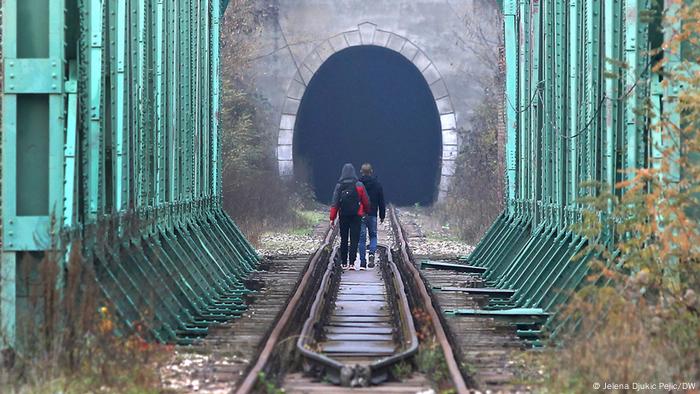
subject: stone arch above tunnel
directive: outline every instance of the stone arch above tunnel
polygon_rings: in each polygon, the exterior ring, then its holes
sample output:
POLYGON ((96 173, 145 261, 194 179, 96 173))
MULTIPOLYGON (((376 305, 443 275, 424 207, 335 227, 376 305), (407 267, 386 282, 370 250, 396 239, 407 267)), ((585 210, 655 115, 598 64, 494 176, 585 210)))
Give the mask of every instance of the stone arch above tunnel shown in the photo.
POLYGON ((440 175, 438 189, 438 202, 445 196, 455 172, 455 161, 461 142, 456 127, 457 122, 455 113, 447 86, 436 66, 420 48, 408 39, 400 35, 378 28, 374 23, 364 22, 354 29, 333 36, 323 41, 312 50, 297 67, 297 72, 288 87, 281 114, 278 134, 277 151, 278 168, 280 176, 287 178, 294 176, 294 154, 293 143, 297 113, 308 84, 322 64, 334 54, 350 47, 369 45, 383 47, 399 53, 416 66, 428 84, 439 113, 441 128, 441 138, 442 152, 440 162, 440 175))

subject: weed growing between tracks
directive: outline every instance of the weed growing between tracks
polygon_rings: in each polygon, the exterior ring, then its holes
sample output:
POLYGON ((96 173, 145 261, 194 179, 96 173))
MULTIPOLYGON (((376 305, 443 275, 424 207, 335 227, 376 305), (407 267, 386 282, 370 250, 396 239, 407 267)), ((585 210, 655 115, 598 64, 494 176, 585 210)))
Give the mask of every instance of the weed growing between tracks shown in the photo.
POLYGON ((427 376, 434 387, 442 394, 454 393, 448 367, 442 349, 433 332, 430 315, 422 309, 417 308, 413 310, 413 315, 419 342, 419 348, 414 360, 416 369, 427 376))
POLYGON ((441 393, 449 393, 450 386, 452 386, 449 373, 446 362, 439 343, 433 337, 427 341, 420 344, 418 352, 416 356, 416 365, 418 370, 428 376, 433 385, 439 389, 441 393))
POLYGON ((405 361, 401 361, 393 366, 391 370, 392 377, 397 380, 401 381, 410 377, 413 371, 413 365, 409 362, 405 361))
POLYGON ((442 349, 433 332, 430 315, 421 308, 415 308, 412 313, 416 327, 419 344, 418 351, 415 356, 411 361, 403 361, 393 366, 391 370, 392 378, 398 381, 404 380, 410 377, 415 370, 425 375, 429 380, 434 389, 443 394, 449 394, 455 392, 452 386, 450 375, 442 349))
POLYGON ((272 381, 268 380, 267 375, 263 372, 258 373, 258 380, 254 389, 255 392, 269 394, 280 394, 286 392, 281 389, 272 381))

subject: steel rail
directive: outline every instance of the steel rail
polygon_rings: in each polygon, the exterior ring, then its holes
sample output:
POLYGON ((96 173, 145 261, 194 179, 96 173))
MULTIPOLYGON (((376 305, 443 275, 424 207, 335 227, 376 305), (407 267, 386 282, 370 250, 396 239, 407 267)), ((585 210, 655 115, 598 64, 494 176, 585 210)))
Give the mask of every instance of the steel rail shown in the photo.
POLYGON ((418 290, 423 302, 425 308, 430 317, 435 334, 443 352, 450 375, 452 381, 458 393, 468 393, 469 391, 460 369, 451 345, 441 322, 440 317, 433 305, 432 299, 416 267, 412 264, 412 260, 409 255, 405 232, 400 223, 394 207, 390 205, 389 214, 392 228, 394 232, 396 243, 403 261, 403 265, 410 275, 413 280, 413 287, 418 290))
POLYGON ((391 278, 394 285, 393 289, 402 295, 398 298, 401 302, 399 310, 400 318, 404 323, 400 326, 406 330, 403 336, 405 338, 408 331, 410 338, 410 346, 403 352, 378 361, 372 364, 372 368, 379 369, 392 365, 418 352, 418 342, 417 335, 411 312, 407 294, 402 277, 391 253, 391 249, 385 245, 379 245, 385 248, 387 255, 387 260, 391 269, 391 278))
POLYGON ((393 300, 398 302, 398 316, 394 315, 395 323, 401 330, 401 339, 403 350, 389 356, 379 358, 365 367, 348 365, 338 361, 319 352, 312 350, 314 341, 319 337, 314 332, 328 312, 328 307, 332 306, 330 293, 337 289, 340 275, 339 268, 333 258, 338 249, 333 252, 315 299, 297 342, 297 349, 304 357, 323 368, 324 372, 334 383, 349 386, 355 381, 360 381, 360 378, 365 377, 364 382, 376 384, 383 382, 389 376, 385 373, 387 368, 401 361, 414 355, 418 349, 418 341, 404 285, 399 271, 392 258, 390 249, 385 245, 378 245, 386 251, 387 259, 387 265, 380 265, 387 289, 391 291, 393 300), (391 280, 390 284, 387 279, 391 280))
POLYGON ((318 319, 321 315, 328 300, 326 296, 331 289, 330 285, 333 280, 334 268, 335 268, 333 263, 335 254, 337 253, 337 249, 334 249, 321 282, 320 286, 310 310, 310 315, 305 322, 297 342, 297 350, 304 356, 327 367, 338 371, 338 376, 345 365, 336 360, 314 351, 307 349, 307 340, 316 336, 311 333, 318 319))
POLYGON ((312 278, 320 259, 325 249, 331 245, 337 233, 335 226, 328 229, 323 242, 313 255, 307 268, 292 297, 288 303, 282 315, 275 325, 267 339, 253 367, 247 373, 245 378, 235 392, 238 394, 244 394, 251 393, 257 382, 259 374, 265 367, 270 360, 274 349, 278 342, 280 337, 287 327, 302 298, 303 293, 308 283, 312 278))

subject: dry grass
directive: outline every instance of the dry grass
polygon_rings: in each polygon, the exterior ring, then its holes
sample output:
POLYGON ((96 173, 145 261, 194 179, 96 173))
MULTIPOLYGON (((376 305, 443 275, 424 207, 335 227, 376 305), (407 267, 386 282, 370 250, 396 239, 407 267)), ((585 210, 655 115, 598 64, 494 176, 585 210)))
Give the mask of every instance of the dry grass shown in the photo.
POLYGON ((0 385, 2 393, 44 393, 51 392, 74 393, 99 392, 116 393, 138 393, 159 392, 160 382, 158 367, 172 351, 172 347, 146 342, 145 325, 135 322, 136 332, 126 334, 127 330, 116 318, 109 303, 104 301, 98 288, 91 262, 83 258, 79 253, 80 245, 75 241, 64 269, 64 254, 52 251, 24 255, 20 264, 21 269, 19 274, 28 286, 26 304, 18 329, 22 344, 19 353, 9 349, 4 349, 0 371, 0 385))
POLYGON ((278 115, 271 113, 269 104, 255 94, 255 79, 250 69, 250 60, 259 48, 258 38, 262 27, 262 21, 269 17, 274 8, 261 5, 251 0, 235 0, 230 2, 222 22, 221 35, 221 97, 220 128, 222 136, 222 154, 224 207, 253 244, 259 246, 260 237, 264 232, 276 230, 291 229, 306 225, 305 219, 296 213, 308 206, 307 202, 312 200, 310 191, 304 184, 282 181, 278 175, 276 158, 272 147, 276 145, 276 129, 273 123, 278 115))
POLYGON ((264 232, 290 232, 307 231, 311 225, 316 223, 318 217, 309 213, 310 210, 319 210, 322 206, 315 202, 304 185, 296 183, 283 181, 273 170, 257 171, 240 171, 236 168, 229 168, 225 174, 225 181, 224 208, 232 217, 251 243, 260 247, 260 239, 264 232))
POLYGON ((474 119, 475 129, 468 132, 461 130, 465 140, 456 161, 456 175, 444 201, 437 205, 435 211, 437 218, 443 223, 447 223, 455 230, 458 237, 471 244, 478 242, 504 207, 503 194, 504 174, 500 172, 499 158, 504 150, 503 142, 498 139, 499 122, 497 109, 501 103, 494 94, 484 95, 484 101, 475 111, 474 119))
POLYGON ((698 392, 700 388, 700 303, 697 298, 700 287, 700 213, 700 164, 696 159, 700 153, 700 136, 697 132, 700 119, 700 74, 696 73, 699 48, 697 37, 700 33, 700 2, 674 2, 678 7, 674 15, 646 12, 645 21, 659 20, 669 29, 677 23, 682 28, 668 37, 660 49, 651 50, 651 56, 665 52, 650 69, 664 75, 664 84, 680 88, 674 106, 656 107, 646 100, 634 107, 640 117, 638 127, 647 128, 662 141, 683 141, 679 146, 673 143, 658 147, 661 153, 648 167, 626 169, 624 180, 612 187, 591 182, 581 186, 591 196, 580 200, 588 205, 583 214, 583 222, 574 228, 590 240, 589 250, 595 257, 591 262, 590 284, 579 291, 566 312, 568 325, 562 330, 564 347, 550 359, 544 361, 551 392, 591 392, 595 385, 618 384, 611 391, 632 392, 641 389, 662 392, 698 392), (687 54, 694 54, 669 67, 665 65, 682 45, 687 54), (677 387, 662 385, 669 383, 682 384, 677 387), (683 383, 696 385, 684 388, 683 383), (606 235, 605 229, 615 229, 606 235))
POLYGON ((633 384, 668 382, 696 382, 696 390, 700 389, 700 344, 697 339, 700 332, 700 321, 692 309, 672 311, 648 304, 638 289, 607 287, 599 288, 589 287, 579 292, 576 299, 569 307, 568 316, 576 326, 564 339, 565 346, 536 355, 531 361, 540 365, 544 373, 543 380, 544 385, 543 391, 555 393, 567 392, 576 393, 587 393, 593 391, 594 384, 615 383, 629 386, 629 391, 635 391, 633 384))

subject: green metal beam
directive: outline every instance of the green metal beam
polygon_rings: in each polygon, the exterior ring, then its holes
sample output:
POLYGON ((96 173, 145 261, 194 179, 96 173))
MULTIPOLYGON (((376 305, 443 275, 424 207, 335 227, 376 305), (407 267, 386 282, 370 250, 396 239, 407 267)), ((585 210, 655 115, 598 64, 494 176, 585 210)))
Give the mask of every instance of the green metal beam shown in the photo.
MULTIPOLYGON (((612 188, 620 180, 625 169, 649 165, 651 155, 658 158, 661 154, 660 135, 649 134, 644 124, 637 121, 636 108, 649 93, 643 74, 649 61, 649 27, 638 15, 649 5, 646 0, 599 1, 557 0, 549 2, 512 1, 503 2, 506 67, 506 114, 508 135, 506 151, 508 206, 465 261, 468 265, 487 268, 483 275, 488 287, 513 290, 513 296, 490 301, 484 312, 472 311, 467 313, 494 316, 508 315, 523 309, 540 309, 547 314, 546 323, 556 332, 556 315, 572 290, 576 289, 586 276, 590 254, 574 261, 574 256, 584 250, 588 240, 570 232, 570 226, 580 221, 582 216, 581 196, 592 194, 592 188, 581 189, 581 185, 589 181, 604 181, 612 188), (645 148, 655 141, 656 151, 645 148)), ((660 106, 663 100, 672 100, 674 91, 665 91, 657 85, 652 96, 660 106)), ((607 228, 603 238, 612 247, 614 228, 607 228)), ((530 337, 547 331, 536 328, 521 332, 530 337)))
POLYGON ((516 197, 517 177, 517 164, 516 159, 517 151, 516 147, 517 139, 517 125, 518 119, 516 115, 517 91, 517 68, 518 62, 517 58, 516 19, 516 0, 506 0, 503 6, 505 58, 505 75, 506 85, 505 89, 506 121, 506 145, 505 149, 506 167, 506 186, 507 190, 506 194, 509 213, 514 214, 515 210, 514 202, 516 197))
POLYGON ((64 1, 8 1, 3 4, 3 59, 4 69, 2 164, 2 208, 3 247, 0 265, 0 335, 4 346, 19 346, 17 317, 28 306, 17 290, 27 287, 16 275, 24 253, 55 248, 66 250, 79 239, 84 257, 94 264, 103 296, 110 299, 127 326, 144 318, 142 310, 152 311, 157 318, 150 332, 158 340, 185 342, 206 331, 207 322, 222 321, 239 315, 245 306, 240 296, 249 292, 242 281, 255 266, 259 256, 221 208, 220 137, 218 128, 219 98, 219 23, 224 4, 217 0, 198 1, 86 0, 65 7, 64 1), (51 244, 61 231, 67 244, 51 244), (157 297, 145 294, 147 288, 157 289, 157 297), (116 243, 105 244, 104 239, 117 239, 116 243))

